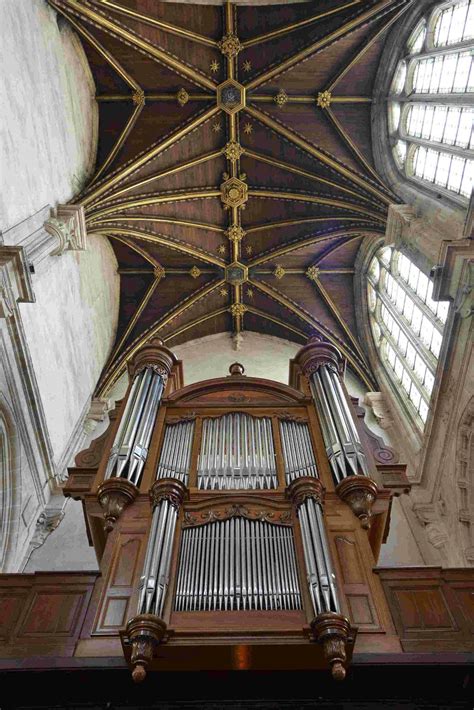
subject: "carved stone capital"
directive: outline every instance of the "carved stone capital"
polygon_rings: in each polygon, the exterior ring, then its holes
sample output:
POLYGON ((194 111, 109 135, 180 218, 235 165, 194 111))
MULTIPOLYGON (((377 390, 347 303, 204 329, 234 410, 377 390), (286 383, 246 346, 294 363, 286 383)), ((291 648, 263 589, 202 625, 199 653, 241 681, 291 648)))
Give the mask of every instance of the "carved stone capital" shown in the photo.
POLYGON ((168 500, 171 506, 175 508, 178 512, 187 494, 187 488, 180 480, 169 478, 157 479, 151 488, 149 494, 153 509, 163 500, 168 500))
POLYGON ((104 529, 107 533, 113 530, 115 523, 122 513, 126 506, 134 501, 138 493, 138 489, 134 484, 123 478, 114 477, 106 480, 100 486, 97 492, 97 499, 102 508, 105 521, 104 525, 104 529))
POLYGON ((328 365, 333 368, 343 377, 345 369, 345 360, 337 348, 332 344, 313 338, 308 341, 307 345, 300 349, 295 358, 295 362, 299 365, 304 375, 308 378, 323 365, 328 365))
POLYGON ((294 480, 286 489, 286 495, 298 509, 307 498, 313 498, 323 506, 324 500, 324 495, 325 491, 324 487, 319 479, 312 477, 301 477, 294 480))
POLYGON ((385 244, 390 245, 399 246, 403 239, 404 232, 416 218, 416 213, 410 205, 402 204, 391 204, 389 206, 386 227, 385 240, 385 244))
POLYGON ((35 301, 32 288, 29 269, 26 260, 23 247, 0 245, 0 318, 9 318, 13 316, 17 308, 17 303, 26 302, 30 303, 35 301))
POLYGON ((385 396, 382 392, 367 392, 364 397, 364 403, 372 409, 373 414, 377 421, 377 422, 382 429, 389 429, 393 424, 393 419, 388 405, 385 396))
POLYGON ((51 216, 44 224, 45 230, 50 234, 55 237, 57 241, 57 245, 50 254, 53 256, 58 256, 69 250, 86 250, 86 227, 84 209, 81 205, 68 205, 60 205, 53 211, 51 216))
POLYGON ((150 614, 141 614, 133 618, 127 623, 126 634, 132 647, 131 657, 130 659, 132 667, 132 678, 136 683, 143 682, 146 676, 147 669, 153 658, 156 649, 160 643, 162 643, 166 636, 167 626, 165 622, 157 616, 150 614))
POLYGON ((346 648, 349 640, 352 641, 353 631, 347 618, 334 612, 327 612, 317 616, 311 623, 311 627, 314 639, 316 641, 322 645, 325 658, 330 666, 332 675, 335 680, 343 680, 346 675, 346 670, 344 665, 347 659, 347 653, 346 648))
POLYGON ((153 338, 143 345, 134 357, 129 360, 127 364, 130 377, 132 379, 141 371, 149 366, 158 374, 162 377, 165 384, 173 367, 178 361, 172 351, 165 347, 162 340, 158 338, 153 338))
POLYGON ((361 526, 365 529, 369 529, 372 506, 376 499, 378 492, 378 488, 375 482, 366 476, 358 476, 349 476, 339 483, 336 488, 336 492, 343 501, 347 503, 353 512, 361 522, 361 526))
POLYGON ((57 528, 64 517, 64 509, 62 505, 55 507, 51 507, 47 506, 39 516, 37 520, 35 529, 29 547, 35 549, 42 546, 51 533, 57 528))

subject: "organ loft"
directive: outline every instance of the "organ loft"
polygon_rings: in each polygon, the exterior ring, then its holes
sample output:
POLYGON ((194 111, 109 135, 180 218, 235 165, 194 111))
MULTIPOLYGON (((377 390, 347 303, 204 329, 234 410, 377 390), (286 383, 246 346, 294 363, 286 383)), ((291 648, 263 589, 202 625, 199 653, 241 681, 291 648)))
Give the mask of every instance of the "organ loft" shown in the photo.
POLYGON ((0 137, 2 176, 0 228, 0 710, 309 710, 472 710, 474 649, 474 260, 473 235, 474 0, 2 0, 2 90, 5 128, 0 137))

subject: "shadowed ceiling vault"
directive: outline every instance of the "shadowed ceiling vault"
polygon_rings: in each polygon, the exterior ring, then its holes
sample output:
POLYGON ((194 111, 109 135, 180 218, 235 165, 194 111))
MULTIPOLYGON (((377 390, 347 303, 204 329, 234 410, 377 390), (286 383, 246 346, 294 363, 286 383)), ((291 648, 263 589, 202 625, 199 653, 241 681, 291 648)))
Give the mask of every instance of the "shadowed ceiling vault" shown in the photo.
POLYGON ((319 335, 340 347, 351 367, 371 389, 375 382, 357 336, 353 291, 354 264, 361 241, 384 233, 388 205, 396 200, 375 172, 370 134, 370 116, 374 79, 386 33, 413 0, 354 0, 253 7, 177 4, 144 0, 49 0, 73 25, 82 41, 95 78, 100 114, 99 146, 96 173, 77 201, 85 207, 88 232, 110 238, 117 258, 121 277, 121 300, 117 340, 98 387, 100 395, 123 373, 127 359, 154 333, 171 347, 195 337, 231 330, 237 345, 245 328, 304 343, 309 336, 319 335))

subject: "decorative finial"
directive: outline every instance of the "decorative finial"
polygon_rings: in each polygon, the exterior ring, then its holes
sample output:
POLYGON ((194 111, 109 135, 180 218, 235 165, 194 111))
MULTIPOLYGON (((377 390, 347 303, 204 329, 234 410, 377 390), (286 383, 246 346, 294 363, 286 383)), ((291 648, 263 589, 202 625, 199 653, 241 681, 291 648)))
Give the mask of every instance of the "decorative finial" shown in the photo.
POLYGON ((243 365, 237 362, 230 364, 229 371, 231 376, 243 376, 245 371, 245 369, 243 365))

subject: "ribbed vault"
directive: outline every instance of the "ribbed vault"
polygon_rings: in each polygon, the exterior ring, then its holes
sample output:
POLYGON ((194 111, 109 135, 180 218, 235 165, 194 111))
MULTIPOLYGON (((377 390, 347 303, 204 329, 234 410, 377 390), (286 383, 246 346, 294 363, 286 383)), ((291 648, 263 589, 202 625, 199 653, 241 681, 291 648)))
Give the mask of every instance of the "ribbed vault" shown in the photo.
POLYGON ((374 79, 386 34, 412 0, 336 0, 275 6, 194 5, 142 0, 50 0, 51 5, 68 18, 82 39, 95 79, 100 113, 100 136, 96 174, 78 200, 85 208, 88 232, 110 238, 117 256, 121 278, 121 308, 116 343, 98 389, 103 392, 122 372, 127 359, 151 334, 157 334, 171 347, 187 340, 222 331, 231 331, 238 341, 243 330, 253 330, 304 343, 310 335, 320 335, 339 346, 355 372, 371 387, 374 379, 357 336, 353 289, 354 264, 361 240, 383 234, 388 204, 396 200, 375 173, 370 134, 370 116, 374 79))

